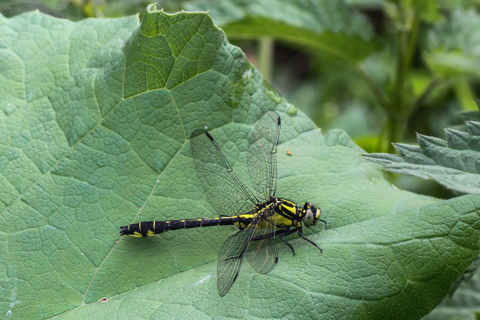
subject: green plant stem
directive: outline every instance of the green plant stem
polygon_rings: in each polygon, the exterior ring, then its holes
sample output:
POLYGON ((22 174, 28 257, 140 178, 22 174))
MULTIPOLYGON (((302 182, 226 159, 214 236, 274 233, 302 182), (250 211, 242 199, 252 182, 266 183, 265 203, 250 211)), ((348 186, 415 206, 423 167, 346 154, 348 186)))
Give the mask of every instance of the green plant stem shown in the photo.
POLYGON ((420 26, 420 20, 416 18, 413 22, 410 34, 410 38, 409 40, 407 53, 404 67, 407 71, 409 73, 415 52, 415 51, 417 44, 418 37, 418 33, 420 26))
POLYGON ((429 84, 417 98, 411 105, 411 109, 410 114, 417 110, 420 106, 425 100, 441 82, 441 78, 435 77, 429 84))
POLYGON ((405 118, 397 117, 393 117, 388 119, 387 123, 388 131, 388 152, 391 153, 395 153, 396 151, 392 143, 393 142, 399 141, 403 135, 405 126, 406 126, 406 120, 405 118))
POLYGON ((388 120, 383 123, 378 142, 377 148, 378 152, 380 152, 384 153, 388 152, 389 147, 389 143, 387 146, 386 142, 386 138, 385 140, 387 134, 386 134, 388 127, 388 120))
MULTIPOLYGON (((414 109, 415 103, 411 105, 408 97, 412 94, 410 86, 408 88, 409 78, 418 38, 418 33, 420 25, 420 20, 416 17, 412 23, 410 28, 406 27, 397 31, 397 65, 395 78, 390 100, 391 104, 387 110, 387 114, 389 118, 388 123, 388 137, 389 152, 395 152, 391 142, 398 142, 402 140, 407 121, 414 109)), ((421 103, 433 89, 435 85, 430 90, 425 91, 422 99, 415 102, 421 103)))
POLYGON ((272 76, 273 62, 274 56, 274 41, 273 37, 261 37, 259 40, 259 54, 258 52, 259 59, 258 66, 259 70, 263 77, 267 82, 271 82, 272 76))
POLYGON ((390 103, 382 91, 369 75, 358 65, 354 65, 361 76, 374 95, 377 100, 377 101, 384 110, 387 110, 390 104, 390 103))
POLYGON ((406 60, 406 45, 407 35, 405 30, 400 30, 397 34, 397 63, 396 72, 392 94, 390 109, 390 113, 389 117, 394 116, 402 112, 403 100, 403 96, 402 94, 405 82, 406 70, 405 62, 406 60))

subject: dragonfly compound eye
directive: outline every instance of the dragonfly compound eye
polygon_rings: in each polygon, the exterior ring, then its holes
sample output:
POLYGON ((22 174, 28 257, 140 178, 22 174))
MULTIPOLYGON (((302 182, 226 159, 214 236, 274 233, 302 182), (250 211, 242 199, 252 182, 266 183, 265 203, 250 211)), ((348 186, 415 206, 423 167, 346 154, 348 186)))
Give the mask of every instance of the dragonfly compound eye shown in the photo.
POLYGON ((315 219, 316 220, 320 219, 321 212, 320 208, 316 208, 316 212, 315 219))

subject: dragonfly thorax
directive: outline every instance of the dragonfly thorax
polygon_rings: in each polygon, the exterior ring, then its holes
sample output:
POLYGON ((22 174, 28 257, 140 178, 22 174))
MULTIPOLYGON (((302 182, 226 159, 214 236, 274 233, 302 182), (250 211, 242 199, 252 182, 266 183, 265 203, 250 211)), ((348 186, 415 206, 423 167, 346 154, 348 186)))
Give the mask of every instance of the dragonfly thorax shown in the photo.
POLYGON ((311 226, 316 224, 320 217, 321 213, 320 209, 315 206, 310 202, 306 202, 303 208, 288 200, 282 198, 270 197, 270 199, 261 204, 265 207, 273 207, 277 215, 277 222, 276 220, 277 227, 301 227, 303 223, 307 227, 311 226))
POLYGON ((270 197, 269 199, 264 202, 260 202, 256 204, 256 210, 257 212, 261 210, 271 206, 271 205, 276 203, 279 199, 280 198, 270 197))

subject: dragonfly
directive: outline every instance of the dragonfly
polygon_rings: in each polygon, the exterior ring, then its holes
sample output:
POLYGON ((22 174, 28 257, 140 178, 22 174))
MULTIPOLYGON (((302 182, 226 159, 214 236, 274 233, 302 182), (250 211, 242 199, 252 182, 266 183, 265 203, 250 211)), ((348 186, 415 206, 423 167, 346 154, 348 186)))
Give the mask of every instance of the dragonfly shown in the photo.
POLYGON ((197 174, 207 198, 219 216, 212 218, 207 218, 141 222, 120 227, 120 234, 141 237, 151 236, 171 230, 222 225, 233 225, 239 228, 238 232, 229 237, 222 245, 218 255, 217 270, 217 287, 220 297, 226 296, 238 276, 245 256, 255 270, 262 274, 268 273, 278 264, 279 256, 275 240, 277 236, 295 253, 294 247, 283 237, 294 233, 317 248, 322 251, 318 245, 303 235, 303 226, 310 227, 320 221, 326 224, 326 220, 320 219, 321 209, 310 202, 305 202, 303 206, 299 206, 293 202, 276 196, 277 178, 277 161, 276 156, 281 126, 281 118, 276 111, 267 111, 257 122, 248 139, 248 147, 247 166, 253 189, 249 188, 233 169, 218 144, 210 133, 202 129, 195 130, 191 136, 191 151, 197 174))

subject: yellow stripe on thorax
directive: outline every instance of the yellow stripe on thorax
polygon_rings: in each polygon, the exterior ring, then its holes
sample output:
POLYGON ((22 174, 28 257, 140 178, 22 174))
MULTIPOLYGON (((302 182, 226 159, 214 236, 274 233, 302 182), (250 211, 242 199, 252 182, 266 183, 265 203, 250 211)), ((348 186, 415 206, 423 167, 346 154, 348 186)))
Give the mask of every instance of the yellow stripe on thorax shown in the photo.
MULTIPOLYGON (((294 203, 288 200, 284 199, 278 199, 282 202, 279 206, 279 210, 283 212, 284 214, 288 213, 291 217, 296 217, 297 215, 297 205, 294 203)), ((300 227, 302 224, 301 219, 297 218, 299 220, 294 222, 291 218, 288 218, 281 215, 277 213, 276 215, 276 219, 277 219, 276 223, 278 227, 290 227, 288 226, 300 227)))
POLYGON ((279 227, 297 226, 301 225, 301 222, 297 222, 295 225, 292 220, 288 218, 284 217, 277 213, 276 216, 276 226, 279 227))

